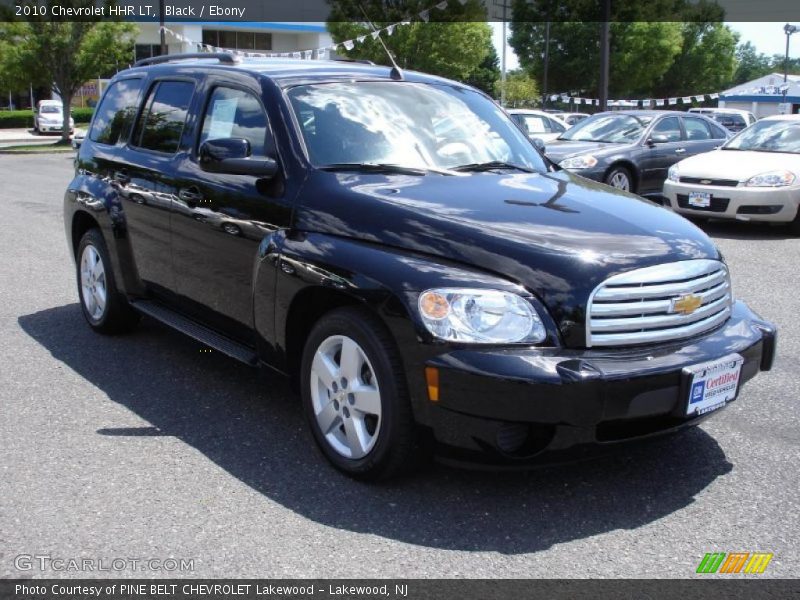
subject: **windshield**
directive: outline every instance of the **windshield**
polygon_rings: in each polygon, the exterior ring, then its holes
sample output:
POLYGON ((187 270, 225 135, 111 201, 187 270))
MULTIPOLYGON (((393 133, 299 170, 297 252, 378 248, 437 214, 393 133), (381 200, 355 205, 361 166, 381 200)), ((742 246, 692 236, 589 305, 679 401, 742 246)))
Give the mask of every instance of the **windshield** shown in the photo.
POLYGON ((287 93, 306 145, 311 163, 316 166, 371 164, 396 165, 409 168, 433 170, 496 162, 547 172, 546 163, 526 137, 498 106, 479 93, 457 86, 403 82, 338 82, 294 87, 287 93))
POLYGON ((41 106, 41 112, 44 113, 61 113, 61 108, 57 106, 53 105, 45 105, 41 106))
POLYGON ((800 121, 778 120, 763 120, 757 122, 734 137, 723 146, 723 150, 741 150, 800 154, 800 121))
POLYGON ((652 116, 635 116, 623 114, 599 114, 582 120, 558 138, 562 140, 619 143, 634 142, 640 138, 648 123, 652 120, 652 116))

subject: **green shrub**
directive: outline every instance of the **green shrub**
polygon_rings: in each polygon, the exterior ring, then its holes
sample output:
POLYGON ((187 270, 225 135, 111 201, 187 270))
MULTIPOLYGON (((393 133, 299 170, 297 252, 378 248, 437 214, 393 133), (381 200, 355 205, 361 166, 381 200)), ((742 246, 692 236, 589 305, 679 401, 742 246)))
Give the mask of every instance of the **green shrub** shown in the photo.
MULTIPOLYGON (((21 128, 33 128, 33 114, 31 110, 20 110, 8 111, 0 111, 0 129, 21 128)), ((71 112, 73 120, 77 124, 89 124, 93 113, 93 108, 73 108, 71 112)))
POLYGON ((15 110, 13 111, 0 111, 0 129, 19 128, 32 128, 33 124, 33 115, 31 110, 15 110))

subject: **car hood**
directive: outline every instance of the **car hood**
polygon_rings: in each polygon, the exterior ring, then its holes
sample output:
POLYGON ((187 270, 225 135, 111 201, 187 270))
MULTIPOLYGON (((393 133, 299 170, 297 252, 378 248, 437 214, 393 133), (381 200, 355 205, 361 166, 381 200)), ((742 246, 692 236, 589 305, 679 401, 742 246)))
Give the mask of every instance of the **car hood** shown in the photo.
POLYGON ((742 182, 762 173, 778 170, 790 170, 800 179, 800 155, 785 153, 725 150, 716 150, 688 158, 678 163, 678 172, 680 177, 692 177, 714 179, 728 179, 742 182))
POLYGON ((633 269, 667 262, 701 258, 720 258, 715 245, 704 233, 682 217, 634 195, 612 191, 604 186, 566 172, 542 174, 518 173, 514 174, 476 173, 465 177, 361 174, 316 171, 307 179, 296 215, 296 226, 299 230, 329 233, 454 261, 496 274, 526 287, 543 301, 556 321, 566 342, 582 345, 585 305, 592 290, 609 276, 633 269))
POLYGON ((556 163, 566 158, 571 156, 590 153, 597 156, 607 153, 609 154, 617 152, 629 145, 621 143, 610 143, 579 141, 575 141, 556 139, 546 144, 545 151, 545 155, 556 163))

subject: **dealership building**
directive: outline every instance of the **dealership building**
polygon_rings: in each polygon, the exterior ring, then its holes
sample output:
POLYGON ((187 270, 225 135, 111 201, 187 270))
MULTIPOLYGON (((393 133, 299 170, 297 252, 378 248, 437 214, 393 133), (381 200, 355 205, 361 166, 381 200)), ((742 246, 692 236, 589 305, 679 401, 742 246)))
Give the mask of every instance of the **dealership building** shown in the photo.
MULTIPOLYGON (((324 23, 256 22, 167 22, 166 46, 168 54, 177 54, 198 51, 198 44, 246 52, 291 52, 315 49, 331 45, 333 43, 324 23)), ((158 23, 139 23, 140 32, 135 41, 135 59, 139 60, 161 54, 160 29, 158 23)))
POLYGON ((773 73, 740 85, 720 93, 719 100, 719 107, 739 109, 751 112, 758 118, 779 114, 800 114, 800 75, 788 75, 786 83, 782 73, 773 73))

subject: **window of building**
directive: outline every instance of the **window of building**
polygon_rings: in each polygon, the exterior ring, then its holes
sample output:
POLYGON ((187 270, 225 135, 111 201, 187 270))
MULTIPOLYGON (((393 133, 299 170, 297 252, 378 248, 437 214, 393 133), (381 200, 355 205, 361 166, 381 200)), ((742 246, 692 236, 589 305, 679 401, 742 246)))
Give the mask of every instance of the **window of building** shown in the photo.
POLYGON ((270 33, 246 31, 233 31, 210 29, 204 29, 202 35, 202 40, 203 44, 229 49, 249 51, 272 50, 272 38, 270 33))
POLYGON ((138 78, 119 80, 110 86, 97 109, 89 136, 91 140, 104 144, 115 145, 118 141, 126 139, 137 110, 139 94, 142 86, 142 79, 138 78))
POLYGON ((161 55, 161 48, 160 44, 135 44, 135 60, 137 61, 161 55))
POLYGON ((193 83, 181 81, 160 81, 153 86, 145 104, 145 108, 138 122, 133 136, 134 144, 142 148, 167 153, 175 153, 178 149, 194 87, 193 83))
POLYGON ((268 132, 267 117, 261 104, 256 97, 249 93, 239 90, 222 87, 218 87, 213 91, 207 107, 200 138, 200 144, 210 139, 231 138, 243 138, 250 142, 252 156, 265 156, 265 142, 268 132))

